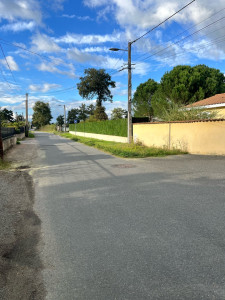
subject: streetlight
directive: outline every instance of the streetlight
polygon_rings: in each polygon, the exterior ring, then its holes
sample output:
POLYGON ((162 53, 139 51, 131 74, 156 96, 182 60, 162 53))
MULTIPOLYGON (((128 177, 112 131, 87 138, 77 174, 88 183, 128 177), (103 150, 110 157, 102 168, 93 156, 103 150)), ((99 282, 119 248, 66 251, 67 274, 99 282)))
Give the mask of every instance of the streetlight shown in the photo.
POLYGON ((116 48, 111 48, 108 50, 115 51, 127 51, 128 53, 128 143, 132 143, 133 139, 132 123, 131 106, 131 92, 132 88, 131 73, 131 46, 134 41, 132 42, 128 42, 128 50, 116 48))
POLYGON ((64 105, 57 105, 60 106, 64 106, 64 132, 66 132, 66 106, 64 105))

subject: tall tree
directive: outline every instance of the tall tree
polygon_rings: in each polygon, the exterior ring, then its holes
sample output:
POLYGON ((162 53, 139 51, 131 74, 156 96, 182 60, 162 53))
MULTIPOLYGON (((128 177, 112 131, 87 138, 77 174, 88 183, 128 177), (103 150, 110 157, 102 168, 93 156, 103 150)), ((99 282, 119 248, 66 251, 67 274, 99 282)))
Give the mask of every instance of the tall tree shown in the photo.
POLYGON ((175 103, 179 103, 184 105, 201 100, 207 98, 216 94, 225 92, 225 78, 223 73, 216 69, 207 67, 206 65, 198 65, 193 67, 184 65, 175 67, 172 71, 165 73, 161 80, 161 86, 162 92, 166 98, 174 102, 175 103))
POLYGON ((127 110, 121 109, 123 108, 117 107, 119 108, 114 108, 111 113, 111 119, 114 120, 122 119, 127 117, 127 110))
POLYGON ((79 110, 78 108, 74 108, 69 111, 68 112, 67 117, 67 121, 69 124, 73 124, 75 120, 78 120, 79 118, 79 110))
POLYGON ((113 102, 112 101, 113 97, 109 88, 115 88, 115 82, 111 80, 111 76, 102 69, 98 70, 94 68, 89 68, 84 71, 85 76, 84 77, 80 77, 80 81, 77 85, 78 90, 80 95, 84 98, 89 100, 92 99, 97 96, 97 100, 96 105, 98 107, 102 106, 102 102, 107 101, 113 102))
POLYGON ((33 125, 39 128, 42 126, 50 124, 50 122, 52 118, 51 111, 50 107, 48 103, 40 102, 42 101, 37 101, 34 106, 33 109, 34 113, 33 114, 32 121, 33 125))
POLYGON ((59 126, 63 126, 64 122, 64 116, 63 115, 59 115, 56 119, 58 127, 59 126))
POLYGON ((12 122, 14 121, 13 115, 13 111, 11 110, 9 110, 5 108, 1 110, 0 111, 0 117, 1 121, 5 121, 12 122))
POLYGON ((78 116, 79 120, 85 121, 88 117, 88 115, 87 108, 85 104, 81 104, 79 107, 79 114, 78 116))
POLYGON ((152 102, 152 98, 154 94, 157 90, 159 85, 157 82, 152 79, 149 79, 148 81, 139 85, 136 90, 133 97, 132 101, 134 113, 135 118, 136 117, 148 117, 151 119, 153 115, 152 102))

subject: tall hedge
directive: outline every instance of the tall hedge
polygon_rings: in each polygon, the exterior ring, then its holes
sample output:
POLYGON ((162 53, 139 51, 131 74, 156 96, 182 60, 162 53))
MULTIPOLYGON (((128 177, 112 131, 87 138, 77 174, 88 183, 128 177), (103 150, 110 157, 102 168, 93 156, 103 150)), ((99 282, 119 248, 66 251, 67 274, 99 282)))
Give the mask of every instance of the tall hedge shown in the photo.
MULTIPOLYGON (((120 119, 118 120, 110 120, 94 122, 83 122, 76 124, 76 131, 81 132, 110 135, 118 136, 127 137, 127 119, 120 119)), ((71 131, 75 131, 75 124, 70 124, 69 126, 69 130, 71 131)))

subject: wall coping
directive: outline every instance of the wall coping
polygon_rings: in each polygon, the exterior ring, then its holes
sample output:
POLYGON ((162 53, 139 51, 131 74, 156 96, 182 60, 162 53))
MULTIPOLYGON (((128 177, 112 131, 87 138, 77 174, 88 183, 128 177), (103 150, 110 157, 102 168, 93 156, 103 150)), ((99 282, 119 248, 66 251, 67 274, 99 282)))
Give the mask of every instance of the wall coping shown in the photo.
POLYGON ((225 119, 204 119, 202 120, 193 120, 177 121, 167 121, 163 122, 165 121, 159 122, 147 122, 137 123, 133 123, 133 126, 138 125, 147 124, 151 125, 158 124, 164 124, 181 123, 193 123, 210 122, 217 122, 224 121, 225 123, 225 119))

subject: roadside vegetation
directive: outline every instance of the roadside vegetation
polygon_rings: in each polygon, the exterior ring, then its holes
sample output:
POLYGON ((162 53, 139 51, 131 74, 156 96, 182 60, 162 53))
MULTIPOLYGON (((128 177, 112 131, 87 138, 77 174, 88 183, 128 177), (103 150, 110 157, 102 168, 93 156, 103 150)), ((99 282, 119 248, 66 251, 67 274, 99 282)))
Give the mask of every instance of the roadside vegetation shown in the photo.
POLYGON ((47 125, 40 127, 39 131, 47 132, 52 133, 54 133, 56 129, 56 125, 54 124, 50 124, 52 125, 47 125))
POLYGON ((157 148, 151 147, 151 148, 144 146, 140 144, 135 144, 119 143, 99 140, 90 138, 80 137, 73 135, 69 133, 61 133, 57 132, 55 133, 63 137, 68 138, 74 141, 82 143, 86 145, 90 146, 117 156, 125 158, 133 158, 156 157, 161 157, 170 155, 174 155, 187 154, 187 152, 175 149, 169 150, 165 148, 157 148))
POLYGON ((29 131, 28 136, 28 138, 35 138, 35 137, 34 133, 29 131))
POLYGON ((82 122, 75 125, 76 124, 70 124, 69 127, 70 131, 75 131, 75 127, 77 132, 83 132, 110 135, 125 137, 127 136, 127 119, 118 119, 116 120, 110 120, 94 122, 82 122))
POLYGON ((5 170, 9 168, 10 168, 11 164, 10 162, 6 161, 5 161, 0 158, 0 170, 5 170))

